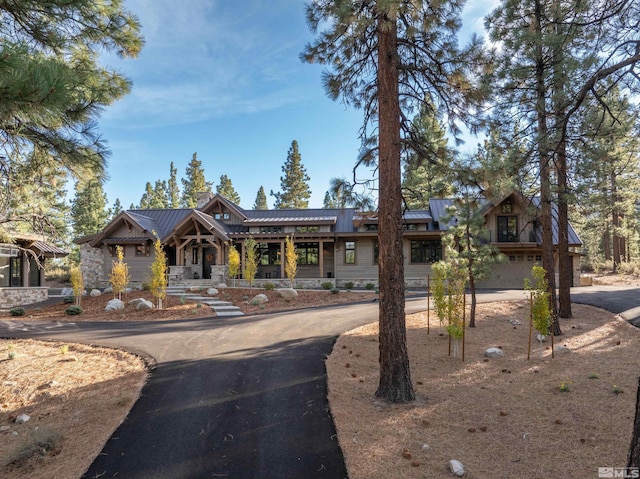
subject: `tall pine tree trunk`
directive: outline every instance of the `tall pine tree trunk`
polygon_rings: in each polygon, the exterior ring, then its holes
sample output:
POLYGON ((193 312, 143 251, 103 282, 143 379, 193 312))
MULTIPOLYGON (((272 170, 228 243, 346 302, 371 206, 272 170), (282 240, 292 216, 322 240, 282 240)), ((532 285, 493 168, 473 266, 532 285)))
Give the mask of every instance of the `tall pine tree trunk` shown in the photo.
POLYGON ((603 243, 604 257, 605 261, 609 261, 611 258, 611 235, 610 228, 608 222, 606 222, 603 235, 603 243))
POLYGON ((612 171, 610 176, 612 199, 612 227, 613 265, 613 272, 617 272, 619 268, 621 261, 620 238, 620 218, 618 206, 620 202, 617 192, 617 177, 615 171, 612 171))
POLYGON ((539 162, 540 188, 540 221, 542 232, 543 266, 545 270, 549 288, 550 303, 553 319, 553 335, 562 334, 557 317, 557 305, 555 283, 555 271, 552 217, 552 207, 549 141, 547 124, 546 95, 545 75, 546 71, 544 53, 542 43, 543 34, 542 29, 542 22, 543 14, 540 0, 535 1, 535 31, 538 37, 538 43, 536 47, 536 110, 538 130, 537 135, 539 162))
POLYGON ((627 467, 640 467, 640 377, 638 380, 638 385, 636 401, 636 406, 635 417, 633 427, 631 444, 628 453, 628 458, 627 467))
POLYGON ((392 402, 405 402, 415 400, 415 395, 411 381, 406 338, 402 228, 400 113, 399 99, 396 19, 379 12, 377 28, 378 48, 378 69, 377 73, 379 118, 379 184, 380 188, 379 215, 379 277, 380 293, 379 316, 379 352, 380 372, 379 385, 375 395, 392 402))

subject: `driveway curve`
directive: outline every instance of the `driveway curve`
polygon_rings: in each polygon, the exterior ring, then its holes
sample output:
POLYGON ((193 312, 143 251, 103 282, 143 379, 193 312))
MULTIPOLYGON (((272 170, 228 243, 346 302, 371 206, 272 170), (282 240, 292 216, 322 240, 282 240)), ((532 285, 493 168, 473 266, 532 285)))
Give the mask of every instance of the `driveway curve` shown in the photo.
MULTIPOLYGON (((378 303, 367 303, 234 318, 210 318, 186 321, 95 323, 44 323, 7 320, 0 322, 0 336, 73 341, 122 348, 153 359, 154 371, 125 422, 119 427, 86 473, 85 478, 175 479, 206 478, 347 478, 347 473, 327 401, 325 358, 329 354, 338 335, 357 326, 378 320, 378 303)), ((619 289, 600 293, 574 292, 574 300, 604 307, 612 297, 618 298, 619 289)), ((479 301, 486 302, 527 298, 523 291, 494 291, 479 294, 479 301)), ((408 297, 406 312, 422 311, 427 307, 425 297, 408 297)), ((624 298, 635 299, 635 307, 640 307, 640 289, 635 292, 622 292, 624 298)))

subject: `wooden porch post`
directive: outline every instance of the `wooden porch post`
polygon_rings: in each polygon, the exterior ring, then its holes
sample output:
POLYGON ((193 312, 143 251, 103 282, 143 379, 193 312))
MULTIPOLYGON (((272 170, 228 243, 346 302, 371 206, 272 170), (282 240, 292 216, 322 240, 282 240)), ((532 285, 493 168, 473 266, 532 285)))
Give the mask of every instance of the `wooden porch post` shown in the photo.
POLYGON ((284 241, 280 240, 280 258, 281 262, 280 267, 280 276, 281 278, 285 278, 285 264, 286 258, 285 249, 285 245, 284 241))
POLYGON ((324 278, 324 260, 323 255, 324 245, 324 241, 320 239, 319 244, 319 263, 320 279, 324 278))

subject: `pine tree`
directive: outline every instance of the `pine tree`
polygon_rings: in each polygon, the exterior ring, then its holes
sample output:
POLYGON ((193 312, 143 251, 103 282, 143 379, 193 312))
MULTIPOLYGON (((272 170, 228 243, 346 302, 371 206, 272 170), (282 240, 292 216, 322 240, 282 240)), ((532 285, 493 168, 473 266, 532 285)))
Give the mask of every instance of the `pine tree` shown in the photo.
POLYGON ((123 211, 123 209, 119 198, 116 198, 116 199, 111 209, 111 215, 110 219, 114 218, 123 211))
POLYGON ((239 206, 241 200, 239 195, 233 186, 231 179, 228 178, 227 175, 221 175, 219 184, 216 188, 216 192, 229 200, 235 204, 239 206))
POLYGON ((201 161, 197 159, 197 153, 194 153, 190 162, 186 169, 185 174, 186 178, 182 178, 181 181, 183 186, 182 191, 182 197, 181 202, 183 207, 190 208, 195 208, 197 205, 197 193, 204 192, 212 192, 212 183, 206 181, 204 169, 201 161))
POLYGON ((326 191, 325 194, 323 201, 323 208, 331 209, 332 208, 337 208, 338 204, 337 200, 333 198, 329 191, 326 191))
POLYGON ((103 190, 102 183, 96 180, 92 180, 85 183, 77 183, 75 186, 75 196, 72 201, 71 212, 74 236, 78 237, 98 233, 106 224, 109 219, 110 214, 106 207, 107 203, 107 197, 103 190))
POLYGON ((268 206, 266 194, 264 189, 262 185, 261 185, 257 193, 255 201, 253 207, 254 210, 269 210, 268 206))
POLYGON ((150 208, 155 209, 164 209, 169 208, 169 200, 167 196, 167 182, 163 180, 157 180, 154 186, 153 193, 150 203, 150 208))
POLYGON ((175 209, 179 207, 180 203, 180 192, 177 179, 177 168, 175 168, 173 161, 170 164, 170 175, 169 179, 167 183, 167 187, 166 196, 168 199, 169 208, 175 209))
POLYGON ((139 204, 138 209, 150 209, 154 194, 151 182, 147 182, 145 186, 145 192, 142 196, 139 204))
MULTIPOLYGON (((136 56, 142 45, 137 18, 123 8, 122 1, 104 2, 87 2, 83 0, 71 0, 63 2, 0 2, 0 36, 3 40, 0 49, 3 84, 0 105, 0 128, 4 150, 12 153, 1 158, 0 170, 3 174, 3 184, 10 179, 5 174, 13 170, 14 162, 26 160, 32 152, 55 159, 61 167, 77 177, 87 179, 104 177, 105 159, 108 152, 95 127, 97 117, 102 109, 129 92, 131 83, 115 70, 99 64, 103 52, 116 53, 122 56, 136 56)), ((0 211, 0 222, 6 222, 10 211, 0 211)), ((11 189, 24 179, 11 178, 11 189)), ((9 200, 0 197, 0 204, 6 206, 9 200)), ((2 188, 0 195, 5 195, 8 190, 2 188)))
POLYGON ((68 236, 67 225, 67 217, 70 209, 66 202, 66 172, 55 160, 39 152, 34 151, 25 159, 21 161, 14 161, 10 179, 11 188, 8 192, 8 210, 12 214, 6 218, 11 225, 11 229, 15 231, 44 234, 52 238, 65 240, 68 236))
POLYGON ((447 173, 449 165, 453 158, 453 152, 448 148, 446 135, 445 131, 438 118, 435 110, 431 104, 426 104, 421 109, 421 113, 414 118, 413 128, 420 141, 422 148, 410 152, 404 163, 402 186, 403 195, 406 206, 410 209, 429 209, 429 198, 442 198, 450 196, 453 192, 447 173))
POLYGON ((276 198, 274 205, 274 209, 303 209, 308 208, 308 201, 311 196, 311 191, 308 184, 310 179, 301 161, 301 156, 298 150, 298 143, 294 139, 288 152, 286 161, 282 168, 284 175, 280 178, 281 184, 280 192, 275 193, 271 190, 270 195, 276 198))
POLYGON ((423 1, 401 2, 386 2, 382 0, 367 0, 360 2, 312 2, 307 7, 307 20, 311 29, 317 36, 316 41, 305 48, 303 60, 328 65, 331 70, 324 73, 325 90, 333 100, 341 98, 345 103, 364 108, 363 144, 368 148, 367 128, 372 120, 376 119, 377 145, 364 151, 357 163, 370 165, 376 162, 379 175, 379 259, 380 301, 379 308, 380 378, 376 395, 392 402, 410 401, 416 398, 411 382, 406 339, 402 237, 401 158, 403 148, 422 149, 421 141, 415 141, 410 122, 401 121, 411 108, 421 107, 420 102, 427 98, 437 99, 436 108, 446 113, 448 121, 456 135, 455 120, 458 115, 467 115, 466 106, 480 98, 468 77, 468 66, 476 63, 471 54, 475 54, 476 44, 463 54, 458 51, 456 33, 460 26, 461 2, 429 2, 423 1))

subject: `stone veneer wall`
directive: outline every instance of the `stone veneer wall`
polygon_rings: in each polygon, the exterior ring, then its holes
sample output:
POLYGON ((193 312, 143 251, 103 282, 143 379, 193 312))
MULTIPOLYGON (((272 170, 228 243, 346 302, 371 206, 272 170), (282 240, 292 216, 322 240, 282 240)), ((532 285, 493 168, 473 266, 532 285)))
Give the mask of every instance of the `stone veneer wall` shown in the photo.
POLYGON ((44 301, 48 298, 48 287, 16 287, 14 288, 0 288, 0 307, 5 308, 11 308, 44 301))
POLYGON ((102 277, 103 265, 103 254, 101 249, 92 247, 87 243, 80 245, 80 266, 83 276, 84 283, 86 288, 103 286, 105 282, 105 278, 102 277))

